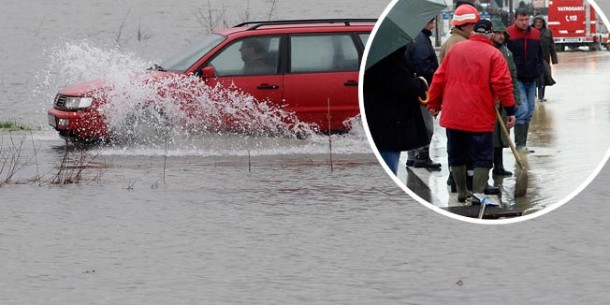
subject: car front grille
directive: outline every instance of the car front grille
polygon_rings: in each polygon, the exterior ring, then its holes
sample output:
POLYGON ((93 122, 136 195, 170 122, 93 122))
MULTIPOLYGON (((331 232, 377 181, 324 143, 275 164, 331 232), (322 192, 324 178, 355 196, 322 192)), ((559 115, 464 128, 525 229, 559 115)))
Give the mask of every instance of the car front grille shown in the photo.
POLYGON ((60 108, 65 108, 66 98, 66 96, 59 94, 55 97, 54 103, 55 107, 60 108))

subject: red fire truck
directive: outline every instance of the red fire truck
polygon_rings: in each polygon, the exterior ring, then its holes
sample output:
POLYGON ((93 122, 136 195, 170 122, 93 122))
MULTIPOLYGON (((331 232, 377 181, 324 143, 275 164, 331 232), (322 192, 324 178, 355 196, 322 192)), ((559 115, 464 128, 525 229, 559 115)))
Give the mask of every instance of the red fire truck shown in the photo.
POLYGON ((589 50, 601 50, 601 44, 602 36, 597 32, 599 19, 593 7, 589 4, 587 0, 549 0, 548 5, 548 28, 552 31, 555 45, 558 50, 563 51, 567 47, 571 49, 577 48, 583 46, 589 47, 589 50))

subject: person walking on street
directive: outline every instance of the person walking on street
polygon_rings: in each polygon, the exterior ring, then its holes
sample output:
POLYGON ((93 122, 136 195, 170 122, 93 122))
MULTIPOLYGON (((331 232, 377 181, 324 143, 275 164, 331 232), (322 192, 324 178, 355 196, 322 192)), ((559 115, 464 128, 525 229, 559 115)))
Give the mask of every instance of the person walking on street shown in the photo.
MULTIPOLYGON (((506 45, 507 35, 505 26, 500 17, 493 17, 491 20, 492 23, 493 33, 492 39, 495 47, 501 51, 508 65, 510 72, 513 85, 513 94, 517 108, 521 103, 519 89, 517 82, 517 69, 513 59, 513 55, 506 45)), ((496 121, 493 138, 494 148, 493 169, 492 174, 499 176, 511 176, 513 173, 505 169, 503 163, 503 149, 509 147, 508 141, 501 129, 500 123, 496 121)), ((507 123, 506 112, 503 107, 499 108, 502 119, 506 125, 507 123)))
MULTIPOLYGON (((506 110, 508 127, 512 127, 515 121, 513 87, 508 65, 501 52, 492 45, 491 37, 493 32, 491 22, 487 20, 480 20, 475 25, 469 40, 455 45, 445 58, 436 72, 431 85, 429 101, 427 108, 435 118, 441 111, 440 125, 446 128, 448 157, 458 192, 458 202, 465 202, 467 198, 467 163, 474 164, 473 193, 483 193, 489 179, 489 173, 493 163, 493 133, 496 120, 495 109, 497 98, 506 110)), ((481 203, 473 196, 472 204, 481 203)))
POLYGON ((423 118, 420 107, 419 98, 424 97, 429 86, 424 79, 415 76, 415 71, 411 68, 404 55, 408 45, 395 51, 365 71, 363 84, 364 112, 371 136, 376 147, 383 160, 393 173, 397 173, 401 152, 410 150, 430 144, 430 139, 423 118))
POLYGON ((553 38, 552 33, 547 27, 545 18, 541 16, 535 16, 532 26, 540 31, 540 42, 542 51, 543 65, 543 69, 541 75, 537 80, 538 98, 539 102, 546 102, 545 93, 545 87, 554 85, 556 83, 552 77, 551 62, 553 65, 558 64, 558 60, 553 38))
POLYGON ((527 140, 531 119, 535 110, 536 81, 540 75, 542 67, 542 50, 540 42, 540 32, 535 28, 531 27, 529 23, 530 17, 529 11, 522 9, 518 9, 515 14, 513 25, 507 28, 509 37, 507 46, 514 56, 514 60, 517 67, 518 77, 518 83, 521 99, 521 105, 517 108, 516 117, 517 119, 514 132, 515 134, 515 144, 518 150, 526 152, 534 152, 527 148, 527 140))
MULTIPOLYGON (((429 21, 415 38, 415 42, 408 47, 405 53, 406 60, 411 62, 417 75, 424 77, 429 85, 432 81, 432 78, 439 65, 437 56, 431 41, 432 31, 435 26, 435 18, 429 21)), ((430 157, 430 144, 413 150, 408 151, 408 159, 406 165, 418 168, 426 168, 429 170, 440 170, 441 164, 433 161, 430 157)), ((424 119, 428 128, 431 138, 433 133, 433 119, 426 109, 425 105, 420 105, 424 119)))

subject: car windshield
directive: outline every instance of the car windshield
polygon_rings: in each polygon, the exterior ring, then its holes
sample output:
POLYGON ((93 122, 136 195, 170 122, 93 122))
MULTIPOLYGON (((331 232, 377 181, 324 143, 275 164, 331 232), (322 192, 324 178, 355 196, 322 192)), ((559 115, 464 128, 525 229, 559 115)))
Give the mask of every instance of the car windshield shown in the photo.
POLYGON ((207 34, 201 39, 163 61, 160 65, 155 65, 160 69, 168 71, 184 72, 194 64, 202 57, 220 43, 226 39, 226 37, 218 34, 207 34))

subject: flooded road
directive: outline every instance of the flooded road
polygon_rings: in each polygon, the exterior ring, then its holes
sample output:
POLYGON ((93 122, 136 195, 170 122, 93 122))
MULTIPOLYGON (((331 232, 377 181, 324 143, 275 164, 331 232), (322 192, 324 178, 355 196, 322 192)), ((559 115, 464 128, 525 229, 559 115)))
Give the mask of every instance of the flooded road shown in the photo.
MULTIPOLYGON (((509 148, 504 149, 504 166, 516 174, 511 177, 490 177, 489 183, 501 187, 503 204, 530 214, 567 202, 590 181, 601 167, 610 146, 610 89, 608 85, 608 73, 610 66, 610 51, 590 52, 581 50, 577 51, 559 53, 559 64, 553 66, 553 74, 558 84, 547 88, 547 102, 537 103, 537 108, 531 123, 528 146, 534 153, 520 155, 526 165, 525 171, 519 169, 509 148), (526 188, 526 196, 515 197, 515 187, 526 188)), ((399 170, 398 176, 400 180, 409 185, 416 194, 438 207, 456 206, 455 198, 451 197, 446 184, 448 174, 445 130, 437 125, 433 140, 432 155, 434 160, 443 164, 443 171, 430 173, 425 182, 429 187, 418 185, 403 165, 399 170)), ((406 158, 400 163, 405 164, 406 158)))
MULTIPOLYGON (((610 237, 608 233, 610 167, 606 166, 592 184, 563 207, 536 219, 505 226, 482 226, 455 220, 431 211, 404 193, 380 167, 359 127, 348 135, 333 137, 332 169, 327 136, 302 139, 230 136, 177 137, 150 145, 124 145, 65 150, 64 142, 46 126, 46 110, 59 85, 127 67, 145 66, 202 32, 193 13, 206 1, 112 0, 46 2, 27 0, 6 2, 0 15, 2 68, 0 120, 24 122, 29 126, 42 126, 32 131, 0 132, 1 164, 19 164, 11 182, 0 187, 0 305, 44 304, 263 304, 605 304, 610 296, 608 286, 610 275, 610 237), (51 68, 69 64, 75 75, 62 75, 51 68), (112 47, 124 19, 120 48, 112 47), (138 26, 143 34, 138 41, 138 26), (65 184, 56 184, 58 176, 65 184)), ((556 69, 557 86, 548 88, 547 125, 562 125, 576 116, 605 129, 608 99, 600 93, 590 95, 597 110, 559 101, 568 93, 563 87, 600 81, 601 66, 591 73, 589 59, 572 66, 565 59, 556 69), (564 80, 560 72, 563 66, 583 78, 564 80)), ((371 1, 307 1, 278 1, 277 18, 375 17, 387 3, 371 1)), ((587 142, 593 152, 562 146, 573 130, 553 127, 547 137, 541 133, 536 148, 543 152, 560 146, 571 155, 588 154, 580 161, 588 170, 576 168, 578 185, 590 174, 605 137, 587 142)), ((242 14, 244 1, 210 1, 216 10, 225 4, 230 19, 242 14)), ((264 18, 271 2, 250 0, 253 15, 264 18)), ((568 179, 557 175, 548 170, 548 179, 568 179)), ((537 194, 532 200, 553 203, 537 194)), ((597 66, 608 60, 601 52, 597 66)), ((435 155, 443 151, 439 143, 435 155)))

